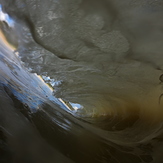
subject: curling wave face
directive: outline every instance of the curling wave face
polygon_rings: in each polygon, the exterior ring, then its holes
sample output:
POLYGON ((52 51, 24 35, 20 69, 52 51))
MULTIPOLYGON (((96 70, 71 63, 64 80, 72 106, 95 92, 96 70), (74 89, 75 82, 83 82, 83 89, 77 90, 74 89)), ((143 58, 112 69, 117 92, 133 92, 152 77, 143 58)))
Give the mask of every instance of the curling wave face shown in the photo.
POLYGON ((0 137, 6 146, 12 149, 7 151, 2 147, 2 151, 12 157, 10 161, 14 158, 19 161, 50 162, 54 161, 63 162, 87 162, 92 163, 105 162, 116 163, 131 162, 135 163, 144 162, 160 163, 161 159, 160 153, 162 149, 162 127, 163 113, 162 108, 163 104, 161 96, 162 92, 162 83, 160 83, 159 78, 162 73, 163 50, 161 45, 162 41, 162 8, 161 1, 154 2, 150 0, 132 3, 128 0, 123 3, 119 1, 104 0, 102 1, 82 0, 38 1, 40 0, 26 1, 15 0, 8 2, 1 0, 0 13, 0 93, 1 99, 0 104, 1 110, 0 137), (27 150, 22 150, 21 142, 27 146, 27 150), (26 137, 24 141, 21 137, 26 137), (36 148, 33 153, 32 148, 36 148), (40 158, 40 153, 44 153, 40 158), (14 149, 15 154, 11 153, 14 149), (44 142, 43 138, 48 141, 44 142), (29 153, 29 157, 25 154, 29 153))

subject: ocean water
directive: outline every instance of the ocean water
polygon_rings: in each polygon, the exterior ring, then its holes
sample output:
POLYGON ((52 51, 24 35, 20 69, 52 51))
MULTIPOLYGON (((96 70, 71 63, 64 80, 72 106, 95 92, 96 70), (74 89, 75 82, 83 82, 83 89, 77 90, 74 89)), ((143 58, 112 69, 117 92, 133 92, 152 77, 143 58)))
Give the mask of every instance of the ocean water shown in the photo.
POLYGON ((151 0, 123 0, 125 1, 115 0, 38 0, 0 0, 0 163, 84 163, 162 163, 163 159, 162 155, 163 145, 163 82, 163 66, 163 20, 163 1, 159 0, 155 1, 151 0))

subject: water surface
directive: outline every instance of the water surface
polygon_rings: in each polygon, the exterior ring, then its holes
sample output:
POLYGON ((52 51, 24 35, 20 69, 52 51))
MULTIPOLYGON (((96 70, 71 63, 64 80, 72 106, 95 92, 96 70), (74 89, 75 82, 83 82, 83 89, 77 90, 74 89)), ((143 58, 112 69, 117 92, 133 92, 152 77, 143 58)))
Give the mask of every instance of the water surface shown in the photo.
POLYGON ((122 2, 119 0, 105 0, 99 1, 87 0, 49 0, 43 1, 37 0, 29 1, 13 0, 9 2, 4 0, 0 0, 0 162, 7 163, 13 162, 18 163, 41 163, 62 162, 67 163, 72 162, 81 163, 85 162, 94 163, 161 163, 163 159, 161 154, 163 149, 162 140, 163 105, 162 98, 162 74, 163 48, 162 44, 163 40, 163 24, 162 20, 163 16, 163 4, 161 0, 155 1, 150 0, 136 1, 126 0, 122 2))

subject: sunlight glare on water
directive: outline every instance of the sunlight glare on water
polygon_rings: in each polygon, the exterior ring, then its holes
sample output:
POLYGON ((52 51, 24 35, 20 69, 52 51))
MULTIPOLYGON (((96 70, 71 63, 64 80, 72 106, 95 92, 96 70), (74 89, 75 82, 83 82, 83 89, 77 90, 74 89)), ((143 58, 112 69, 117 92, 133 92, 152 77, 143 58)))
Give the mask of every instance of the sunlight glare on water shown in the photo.
POLYGON ((10 16, 2 11, 2 7, 0 4, 0 21, 4 21, 11 27, 15 26, 14 25, 14 21, 10 18, 10 16))

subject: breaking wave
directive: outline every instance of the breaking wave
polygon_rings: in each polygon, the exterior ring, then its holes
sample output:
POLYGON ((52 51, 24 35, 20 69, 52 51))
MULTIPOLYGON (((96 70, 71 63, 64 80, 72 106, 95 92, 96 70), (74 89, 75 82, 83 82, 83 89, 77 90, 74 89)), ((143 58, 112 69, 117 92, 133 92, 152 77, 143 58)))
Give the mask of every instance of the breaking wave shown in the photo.
POLYGON ((163 148, 162 141, 163 104, 162 101, 162 64, 163 58, 162 53, 163 49, 162 42, 163 36, 162 29, 163 25, 162 21, 163 5, 161 1, 140 1, 134 2, 127 0, 123 3, 120 1, 105 0, 99 1, 87 0, 51 0, 41 1, 37 0, 29 1, 13 0, 9 2, 4 0, 0 0, 0 121, 0 162, 9 163, 13 161, 27 163, 75 162, 80 163, 86 162, 91 163, 161 163, 162 159, 161 152, 163 148))

